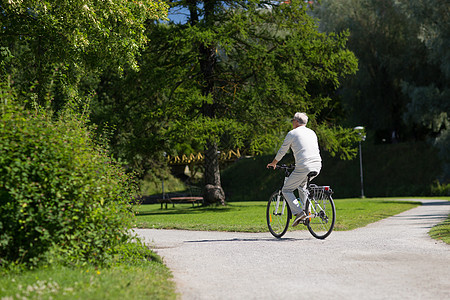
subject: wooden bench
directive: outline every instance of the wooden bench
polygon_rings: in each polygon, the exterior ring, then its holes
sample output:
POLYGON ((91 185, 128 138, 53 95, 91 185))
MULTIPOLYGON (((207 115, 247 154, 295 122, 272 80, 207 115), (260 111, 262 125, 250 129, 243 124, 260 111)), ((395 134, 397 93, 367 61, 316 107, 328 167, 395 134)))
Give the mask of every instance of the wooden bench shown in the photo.
POLYGON ((161 209, 163 208, 163 204, 165 204, 165 209, 167 209, 167 204, 170 203, 173 205, 174 208, 175 203, 192 203, 193 208, 195 205, 193 204, 197 204, 198 207, 201 204, 203 204, 203 197, 198 197, 186 196, 184 197, 171 197, 163 199, 158 199, 158 202, 161 203, 161 209))

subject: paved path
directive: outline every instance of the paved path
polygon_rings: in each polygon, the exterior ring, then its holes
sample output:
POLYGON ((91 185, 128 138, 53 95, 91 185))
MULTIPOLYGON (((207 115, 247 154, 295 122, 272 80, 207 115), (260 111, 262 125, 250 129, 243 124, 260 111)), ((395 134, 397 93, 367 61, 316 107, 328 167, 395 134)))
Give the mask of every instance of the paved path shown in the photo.
POLYGON ((275 239, 268 233, 241 233, 138 229, 137 233, 150 243, 172 271, 182 300, 199 299, 367 299, 450 299, 450 246, 431 239, 427 233, 432 226, 444 220, 450 212, 450 202, 435 200, 424 200, 424 205, 353 231, 341 232, 334 232, 324 241, 315 239, 306 231, 288 231, 282 240, 275 239))

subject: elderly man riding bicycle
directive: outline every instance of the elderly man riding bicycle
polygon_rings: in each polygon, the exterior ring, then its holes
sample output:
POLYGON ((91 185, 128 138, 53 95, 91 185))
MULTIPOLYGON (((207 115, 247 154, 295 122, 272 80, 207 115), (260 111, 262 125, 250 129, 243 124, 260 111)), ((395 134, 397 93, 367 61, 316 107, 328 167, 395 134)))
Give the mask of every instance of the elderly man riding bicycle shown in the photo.
POLYGON ((294 216, 296 217, 292 226, 297 226, 300 222, 306 218, 306 214, 304 210, 300 205, 294 193, 295 188, 299 190, 299 195, 303 203, 306 203, 307 193, 305 189, 308 174, 313 171, 319 173, 321 169, 322 163, 317 136, 314 131, 306 127, 308 120, 308 116, 304 113, 296 112, 292 121, 293 129, 289 131, 285 138, 283 143, 272 162, 267 165, 267 169, 271 167, 275 169, 277 164, 284 156, 291 147, 295 160, 295 168, 286 181, 282 189, 282 193, 287 201, 294 216))

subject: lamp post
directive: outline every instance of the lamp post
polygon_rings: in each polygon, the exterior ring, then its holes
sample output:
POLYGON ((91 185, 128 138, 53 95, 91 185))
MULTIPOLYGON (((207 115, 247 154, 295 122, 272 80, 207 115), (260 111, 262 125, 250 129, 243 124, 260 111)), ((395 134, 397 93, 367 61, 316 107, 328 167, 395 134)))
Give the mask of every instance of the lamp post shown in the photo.
POLYGON ((361 198, 365 198, 364 193, 363 176, 362 157, 362 146, 361 148, 362 141, 365 141, 366 137, 366 136, 364 133, 364 127, 362 126, 358 126, 353 129, 358 133, 359 137, 359 148, 360 166, 360 173, 361 191, 361 198))
MULTIPOLYGON (((162 177, 162 194, 163 200, 165 200, 165 196, 164 181, 164 174, 162 177)), ((164 158, 166 158, 167 154, 168 153, 164 152, 163 153, 164 158)), ((167 209, 167 205, 166 203, 166 207, 167 209)), ((162 206, 161 207, 162 209, 162 206)))

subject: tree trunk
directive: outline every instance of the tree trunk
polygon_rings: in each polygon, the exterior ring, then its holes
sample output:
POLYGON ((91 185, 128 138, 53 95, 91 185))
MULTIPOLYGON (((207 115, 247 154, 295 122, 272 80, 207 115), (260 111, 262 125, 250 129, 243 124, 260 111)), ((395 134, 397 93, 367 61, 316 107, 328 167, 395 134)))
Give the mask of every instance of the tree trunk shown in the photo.
MULTIPOLYGON (((211 204, 220 204, 225 205, 225 195, 221 186, 219 160, 218 146, 216 142, 209 140, 206 145, 205 154, 205 159, 204 163, 205 169, 204 177, 205 181, 205 190, 204 197, 206 205, 211 204)), ((216 46, 213 44, 199 44, 200 62, 200 67, 204 83, 202 93, 203 96, 207 97, 211 95, 214 103, 204 103, 201 110, 203 115, 210 118, 216 118, 216 108, 214 90, 215 81, 214 76, 216 61, 216 46)), ((216 0, 204 1, 204 18, 206 23, 211 25, 213 22, 214 8, 216 4, 216 0)))
POLYGON ((219 159, 218 148, 216 143, 212 142, 208 142, 206 148, 204 164, 205 162, 205 184, 217 185, 220 186, 221 184, 220 176, 219 159))
POLYGON ((225 205, 225 194, 221 186, 220 173, 218 148, 216 143, 208 141, 206 148, 205 154, 205 158, 204 162, 205 170, 204 176, 205 182, 204 201, 206 205, 214 204, 218 204, 225 205))

